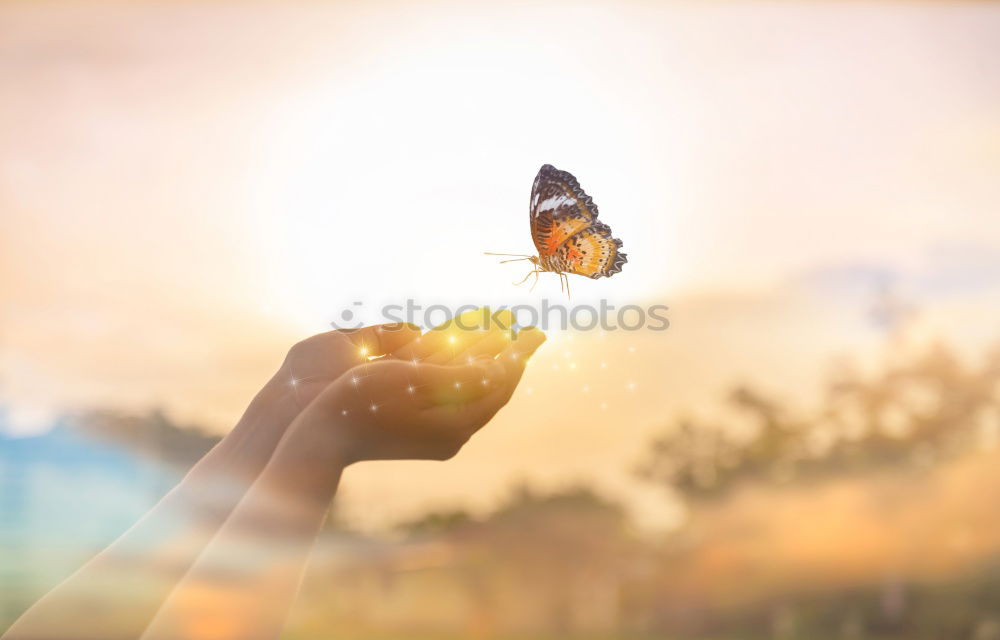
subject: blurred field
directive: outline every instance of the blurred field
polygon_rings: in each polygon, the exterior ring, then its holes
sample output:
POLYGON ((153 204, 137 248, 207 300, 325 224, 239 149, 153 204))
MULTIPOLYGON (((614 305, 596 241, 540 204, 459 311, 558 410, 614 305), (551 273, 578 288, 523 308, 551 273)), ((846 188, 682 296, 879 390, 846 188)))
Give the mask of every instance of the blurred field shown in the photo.
POLYGON ((840 372, 831 379, 822 404, 806 414, 742 387, 727 400, 738 406, 732 425, 676 423, 654 442, 639 467, 640 475, 682 496, 689 511, 684 525, 671 533, 652 536, 634 530, 621 507, 582 487, 544 494, 521 487, 490 515, 476 518, 460 510, 437 512, 401 525, 393 537, 371 538, 331 528, 306 586, 292 633, 366 638, 380 631, 410 636, 416 630, 460 631, 454 637, 507 638, 547 637, 558 638, 996 638, 1000 635, 1000 514, 990 502, 1000 491, 1000 352, 991 352, 974 364, 963 364, 947 347, 937 343, 909 354, 894 353, 885 366, 867 374, 840 372))
MULTIPOLYGON (((291 639, 478 638, 495 640, 708 639, 1000 639, 1000 512, 993 503, 1000 492, 1000 349, 963 359, 942 341, 908 346, 892 337, 880 362, 872 367, 835 366, 815 406, 793 405, 744 383, 719 400, 721 420, 706 422, 685 417, 669 420, 635 463, 636 476, 684 505, 685 516, 673 530, 656 532, 637 528, 623 505, 583 484, 550 491, 518 484, 489 512, 473 513, 460 506, 427 512, 379 533, 357 531, 334 509, 309 570, 286 637, 291 639)), ((215 440, 155 413, 144 417, 97 412, 73 417, 42 440, 0 440, 8 484, 2 495, 7 518, 0 569, 8 620, 117 532, 136 516, 215 440), (30 499, 37 487, 45 488, 44 499, 30 499)))

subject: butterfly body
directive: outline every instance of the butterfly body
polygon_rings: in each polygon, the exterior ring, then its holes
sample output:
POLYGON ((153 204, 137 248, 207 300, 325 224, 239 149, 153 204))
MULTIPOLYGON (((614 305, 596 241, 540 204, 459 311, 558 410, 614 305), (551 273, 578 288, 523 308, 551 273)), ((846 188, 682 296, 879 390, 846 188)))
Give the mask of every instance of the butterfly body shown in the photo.
POLYGON ((623 242, 611 236, 611 229, 597 219, 598 213, 597 205, 583 190, 573 175, 547 164, 541 167, 532 186, 529 214, 531 232, 538 256, 521 256, 536 267, 528 276, 542 272, 555 272, 564 280, 567 292, 569 285, 567 274, 574 274, 596 279, 618 273, 627 261, 626 255, 620 251, 623 242))

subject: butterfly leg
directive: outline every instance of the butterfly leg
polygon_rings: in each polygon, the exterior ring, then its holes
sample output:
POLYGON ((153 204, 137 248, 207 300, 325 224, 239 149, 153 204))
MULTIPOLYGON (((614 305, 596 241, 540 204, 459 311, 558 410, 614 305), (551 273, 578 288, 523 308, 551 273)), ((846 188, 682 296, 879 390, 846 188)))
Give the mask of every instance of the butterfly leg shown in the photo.
POLYGON ((561 291, 565 291, 568 300, 570 298, 570 292, 569 279, 567 274, 559 272, 560 279, 561 291))
POLYGON ((514 286, 518 286, 524 283, 532 274, 536 274, 536 281, 537 279, 537 275, 538 271, 536 270, 532 270, 534 271, 529 272, 522 280, 514 284, 516 285, 514 286))
POLYGON ((535 274, 535 279, 532 285, 529 290, 529 292, 533 291, 533 290, 538 283, 539 279, 539 275, 540 271, 536 269, 533 273, 535 274))

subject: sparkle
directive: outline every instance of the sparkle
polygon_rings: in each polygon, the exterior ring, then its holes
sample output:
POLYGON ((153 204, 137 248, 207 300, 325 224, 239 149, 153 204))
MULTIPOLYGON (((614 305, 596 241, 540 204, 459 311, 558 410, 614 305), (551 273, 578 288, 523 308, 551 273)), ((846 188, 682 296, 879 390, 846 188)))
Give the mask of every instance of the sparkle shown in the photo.
POLYGON ((602 369, 606 369, 607 367, 607 363, 605 362, 601 362, 600 364, 600 368, 602 369))
POLYGON ((488 386, 489 382, 489 380, 485 378, 483 378, 482 381, 482 385, 487 386, 488 386))
POLYGON ((466 360, 468 364, 472 364, 474 360, 474 358, 470 355, 468 356, 467 356, 466 360))
POLYGON ((600 409, 605 410, 606 410, 608 405, 607 404, 606 402, 601 402, 600 405, 600 409))
POLYGON ((590 389, 589 385, 584 385, 581 390, 583 393, 587 393, 591 390, 590 389))
POLYGON ((378 405, 374 403, 372 403, 369 408, 372 413, 377 412, 378 408, 378 405))
POLYGON ((352 376, 351 378, 351 382, 354 386, 358 386, 360 380, 358 376, 352 376))
POLYGON ((632 381, 629 381, 626 385, 626 389, 629 391, 634 391, 636 388, 636 383, 632 381))
POLYGON ((454 384, 454 388, 459 389, 461 386, 461 382, 456 381, 454 384))
POLYGON ((297 387, 299 380, 294 378, 292 378, 289 384, 293 387, 297 387))
POLYGON ((634 346, 630 346, 629 348, 628 346, 628 352, 633 353, 637 350, 636 349, 634 346))
POLYGON ((419 362, 418 358, 414 357, 415 358, 412 358, 411 362, 413 366, 417 366, 419 363, 419 362))
POLYGON ((457 340, 455 336, 449 336, 448 340, 450 344, 455 344, 457 340))
POLYGON ((415 392, 415 388, 412 384, 407 387, 407 391, 412 394, 413 393, 415 392))
POLYGON ((534 393, 534 391, 533 387, 527 387, 526 389, 526 393, 529 394, 529 395, 534 393))
POLYGON ((341 410, 341 416, 345 416, 348 414, 348 410, 346 409, 341 410))
POLYGON ((577 363, 575 362, 570 362, 568 366, 570 368, 568 369, 575 370, 577 367, 577 363))
POLYGON ((359 352, 362 357, 367 357, 369 354, 369 349, 367 346, 364 346, 360 347, 359 352))

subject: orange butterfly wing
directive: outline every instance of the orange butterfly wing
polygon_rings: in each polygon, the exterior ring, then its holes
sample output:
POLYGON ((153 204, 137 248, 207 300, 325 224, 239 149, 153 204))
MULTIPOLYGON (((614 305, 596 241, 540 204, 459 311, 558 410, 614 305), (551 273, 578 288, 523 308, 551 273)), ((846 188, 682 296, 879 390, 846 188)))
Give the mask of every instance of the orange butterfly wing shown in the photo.
POLYGON ((540 170, 532 187, 530 214, 531 233, 540 258, 562 271, 594 278, 609 276, 620 271, 627 259, 625 254, 620 252, 621 241, 612 237, 610 228, 597 220, 598 208, 591 198, 583 191, 575 177, 546 163, 540 170))
POLYGON ((622 267, 627 261, 626 255, 620 251, 622 242, 612 237, 610 228, 602 223, 596 222, 589 227, 569 237, 564 244, 560 246, 555 255, 556 262, 561 264, 566 272, 593 278, 608 277, 621 271, 622 267))

